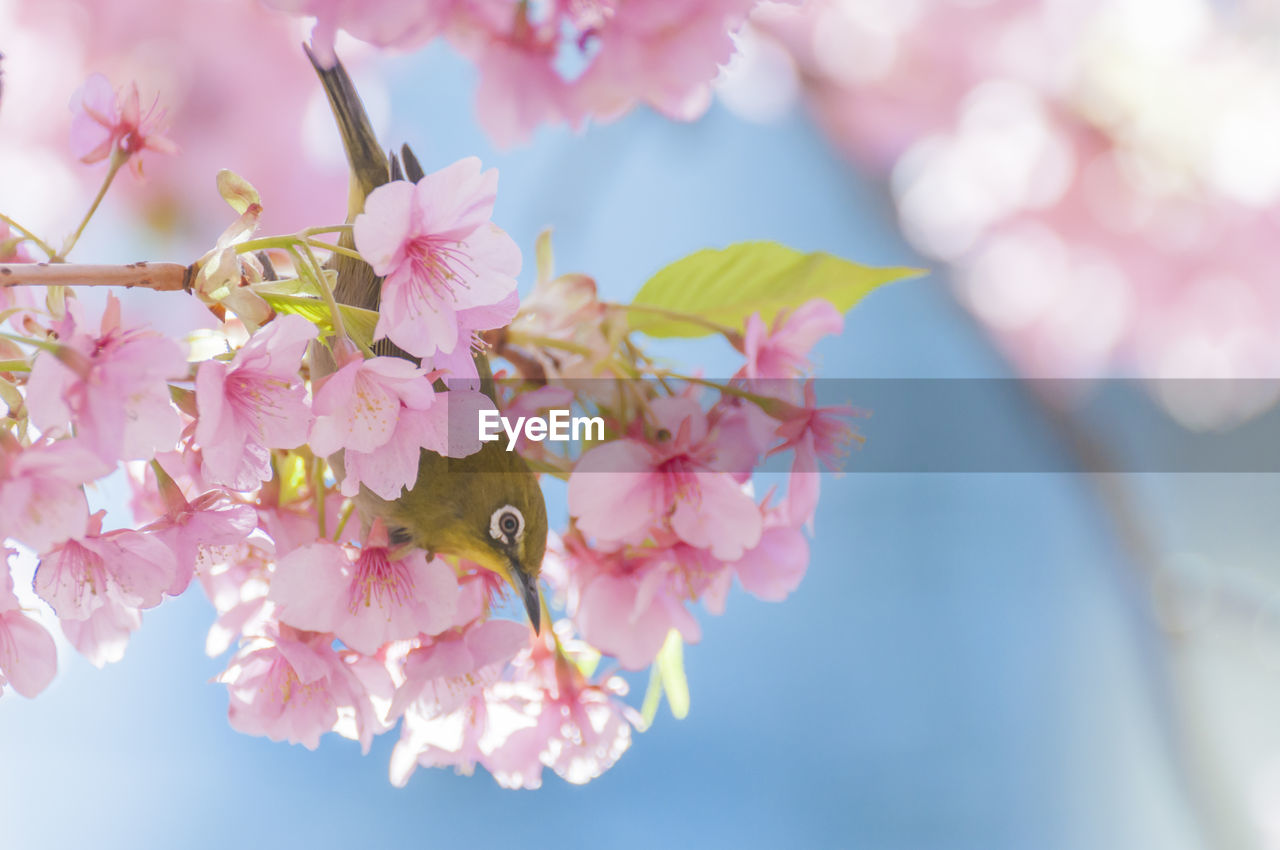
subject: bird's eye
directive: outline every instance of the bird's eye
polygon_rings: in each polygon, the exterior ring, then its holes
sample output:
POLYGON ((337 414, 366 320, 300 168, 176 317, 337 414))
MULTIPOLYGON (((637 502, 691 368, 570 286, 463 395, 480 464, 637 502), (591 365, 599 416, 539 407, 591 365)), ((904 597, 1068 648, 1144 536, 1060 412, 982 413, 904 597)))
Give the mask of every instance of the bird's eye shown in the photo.
POLYGON ((513 506, 508 505, 496 510, 491 517, 490 530, 491 536, 500 540, 504 539, 509 542, 513 542, 524 532, 524 518, 520 511, 513 506))

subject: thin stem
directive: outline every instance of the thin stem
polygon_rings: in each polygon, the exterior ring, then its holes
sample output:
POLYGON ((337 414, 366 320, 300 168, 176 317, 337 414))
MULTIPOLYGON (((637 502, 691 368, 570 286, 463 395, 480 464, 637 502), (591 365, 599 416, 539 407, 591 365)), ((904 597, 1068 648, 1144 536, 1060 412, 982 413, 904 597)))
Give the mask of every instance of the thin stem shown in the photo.
POLYGON ((112 153, 107 172, 97 194, 76 230, 69 236, 61 252, 50 256, 52 261, 61 262, 72 250, 100 205, 119 170, 130 157, 126 154, 122 154, 118 149, 112 153))
POLYGON ((0 287, 21 286, 107 286, 139 287, 162 291, 176 291, 188 288, 189 267, 176 263, 161 262, 157 263, 140 262, 126 265, 101 265, 58 263, 0 263, 0 287))
POLYGON ((354 511, 355 505, 354 500, 347 502, 340 516, 338 524, 332 539, 335 543, 340 541, 346 526, 354 511))
POLYGON ((729 395, 741 398, 754 404, 771 417, 780 420, 792 418, 799 414, 800 408, 783 400, 750 392, 730 384, 722 384, 706 379, 683 375, 668 370, 661 373, 655 372, 655 377, 666 377, 708 387, 729 395))
POLYGON ((329 233, 350 233, 353 225, 345 223, 336 225, 310 227, 299 231, 299 235, 304 236, 310 236, 329 233))
POLYGON ((324 459, 316 457, 313 462, 311 471, 313 496, 316 506, 318 537, 323 539, 327 536, 326 525, 325 494, 326 490, 324 482, 324 459))
POLYGON ((249 253, 260 250, 273 248, 284 249, 299 245, 317 248, 358 260, 364 260, 358 252, 335 244, 316 239, 311 239, 298 235, 262 237, 257 239, 249 240, 239 243, 234 246, 236 253, 249 253))
POLYGON ((308 245, 303 241, 302 247, 310 264, 310 269, 314 276, 331 314, 331 323, 336 335, 341 338, 348 338, 341 311, 322 267, 308 245))
POLYGON ((57 255, 54 249, 31 231, 21 225, 12 218, 4 214, 0 213, 0 223, 6 224, 10 229, 15 231, 19 234, 27 241, 29 241, 42 251, 46 256, 52 259, 57 255))
POLYGON ((585 356, 589 356, 593 354, 592 350, 587 346, 556 338, 522 333, 517 331, 508 332, 508 339, 515 344, 535 347, 559 349, 585 356))
POLYGON ((4 339, 16 343, 29 345, 46 352, 56 355, 65 348, 64 346, 52 341, 26 337, 14 334, 0 332, 0 339, 4 339))

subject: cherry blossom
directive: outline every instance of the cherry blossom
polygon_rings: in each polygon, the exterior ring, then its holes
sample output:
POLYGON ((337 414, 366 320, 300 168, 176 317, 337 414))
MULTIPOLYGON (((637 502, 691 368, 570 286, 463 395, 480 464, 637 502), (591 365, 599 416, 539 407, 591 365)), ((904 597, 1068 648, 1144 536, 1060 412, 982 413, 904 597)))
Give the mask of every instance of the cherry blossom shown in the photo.
POLYGON ((405 655, 402 671, 404 681, 398 688, 389 712, 391 719, 401 716, 415 705, 420 716, 450 713, 461 708, 472 693, 495 682, 506 666, 528 642, 529 630, 524 624, 503 620, 489 620, 482 622, 473 622, 463 629, 444 633, 423 642, 405 655))
POLYGON ((293 550, 279 562, 272 578, 269 598, 277 607, 280 620, 297 628, 313 631, 332 632, 349 647, 370 656, 386 643, 444 631, 453 621, 457 602, 457 584, 452 569, 440 559, 429 559, 419 550, 393 555, 388 548, 387 533, 379 521, 353 559, 343 547, 322 541, 293 550))
POLYGON ((142 619, 140 609, 129 604, 114 594, 107 594, 100 606, 94 608, 85 619, 65 619, 60 622, 64 634, 80 654, 96 667, 101 668, 110 663, 116 663, 124 657, 130 635, 141 627, 142 619))
POLYGON ((262 735, 277 741, 286 740, 315 750, 322 734, 339 729, 342 714, 351 714, 350 736, 360 741, 366 753, 374 735, 383 730, 367 688, 348 661, 331 648, 332 636, 280 626, 270 626, 266 635, 247 641, 217 680, 227 685, 230 702, 228 715, 232 727, 248 735, 262 735))
POLYGON ((481 171, 480 161, 472 156, 426 176, 415 184, 397 180, 375 189, 366 200, 365 210, 354 222, 355 242, 376 273, 385 277, 375 338, 387 338, 411 354, 426 357, 439 351, 449 355, 459 344, 458 311, 500 303, 512 293, 520 266, 520 251, 511 238, 490 222, 497 186, 497 170, 481 171))
POLYGON ((92 517, 85 535, 66 541, 42 556, 35 574, 34 587, 37 594, 48 603, 61 620, 85 620, 111 597, 133 608, 150 608, 161 603, 165 591, 173 582, 177 566, 172 550, 152 535, 125 529, 102 534, 101 528, 104 511, 92 517))
POLYGON ((383 498, 394 499, 416 479, 416 460, 423 447, 448 455, 448 402, 457 398, 451 393, 437 399, 431 375, 404 359, 393 357, 363 358, 358 351, 348 349, 339 368, 321 383, 312 406, 317 415, 309 440, 313 451, 326 455, 341 453, 343 460, 342 494, 356 496, 362 484, 383 498))
POLYGON ((623 113, 641 100, 669 117, 689 122, 703 114, 711 103, 711 85, 721 66, 729 60, 735 50, 731 34, 742 22, 755 0, 643 0, 643 2, 617 2, 593 34, 598 40, 597 55, 580 80, 575 95, 592 114, 608 117, 623 113))
POLYGON ((810 379, 804 383, 803 407, 796 408, 793 415, 778 425, 777 434, 785 440, 772 451, 775 453, 791 449, 794 453, 789 486, 788 507, 793 520, 799 523, 811 523, 819 495, 819 464, 833 470, 857 436, 848 422, 849 418, 859 415, 859 411, 849 406, 817 408, 815 402, 814 380, 810 379))
POLYGON ((584 532, 606 543, 643 543, 653 528, 664 517, 676 536, 693 546, 710 549, 719 558, 734 559, 760 540, 761 521, 757 507, 731 474, 717 470, 717 441, 711 438, 706 415, 694 399, 673 397, 655 400, 649 408, 663 431, 657 440, 621 439, 590 450, 576 465, 569 486, 569 509, 584 532))
POLYGON ((698 597, 690 587, 684 570, 696 571, 696 563, 710 568, 706 575, 725 570, 723 565, 692 547, 681 547, 676 551, 621 550, 610 553, 593 552, 583 541, 571 535, 565 541, 572 579, 574 623, 591 645, 614 657, 624 669, 640 670, 652 662, 672 629, 678 630, 686 642, 697 643, 701 637, 701 628, 685 603, 698 597))
POLYGON ((0 512, 4 533, 36 551, 46 551, 61 542, 84 533, 89 519, 88 505, 81 485, 106 473, 107 469, 97 457, 80 443, 68 439, 21 448, 6 431, 0 434, 0 512))
POLYGON ((149 328, 124 326, 118 299, 110 295, 97 334, 84 332, 84 318, 77 302, 71 302, 66 317, 56 325, 60 349, 56 352, 42 351, 35 357, 26 398, 33 423, 44 431, 63 430, 72 422, 82 444, 91 449, 107 464, 122 459, 147 459, 176 445, 183 425, 170 400, 168 380, 186 377, 186 355, 176 342, 149 328))
MULTIPOLYGON (((564 652, 550 652, 543 641, 536 642, 515 661, 516 677, 495 687, 496 696, 521 704, 524 715, 535 720, 533 725, 510 733, 502 749, 495 774, 521 763, 520 754, 536 755, 537 759, 571 784, 585 784, 611 768, 631 744, 631 727, 642 725, 638 714, 621 700, 628 690, 624 679, 607 673, 593 680, 576 664, 583 645, 569 637, 566 623, 556 624, 564 652)), ((539 788, 541 775, 527 767, 521 776, 523 788, 539 788)))
POLYGON ((338 29, 342 30, 361 40, 380 47, 407 49, 422 45, 442 31, 449 12, 458 0, 422 0, 415 2, 400 0, 264 0, 264 5, 286 12, 316 18, 310 45, 324 67, 332 67, 336 61, 334 42, 338 29))
POLYGON ((252 506, 235 503, 226 493, 219 491, 208 491, 189 503, 177 493, 181 501, 167 516, 143 528, 171 547, 176 559, 176 567, 173 580, 167 591, 171 595, 178 595, 185 591, 191 580, 203 551, 210 547, 220 547, 240 542, 252 532, 257 524, 257 513, 252 506))
POLYGON ((747 361, 741 373, 752 379, 788 379, 803 376, 810 371, 811 365, 807 359, 809 352, 817 341, 824 336, 839 334, 843 328, 843 317, 831 303, 823 299, 813 299, 791 312, 783 311, 776 316, 771 327, 766 325, 758 313, 748 318, 744 338, 744 351, 747 361))
POLYGON ((307 344, 318 335, 315 325, 296 315, 281 316, 256 335, 227 364, 214 359, 201 362, 196 378, 196 396, 200 414, 195 434, 203 452, 202 473, 209 482, 239 490, 249 490, 271 477, 269 448, 294 448, 306 442, 311 420, 304 387, 297 374, 307 344))
POLYGON ((131 83, 126 91, 116 93, 105 75, 95 74, 89 77, 73 99, 71 105, 73 116, 71 131, 71 147, 82 162, 92 163, 116 156, 129 160, 134 171, 140 177, 142 172, 141 152, 148 151, 169 154, 177 154, 178 147, 163 134, 165 113, 154 104, 142 113, 137 83, 131 83))
POLYGON ((45 628, 20 608, 18 600, 13 591, 13 579, 6 564, 3 570, 3 582, 0 586, 0 693, 7 685, 22 696, 33 698, 46 688, 56 674, 57 668, 56 646, 52 637, 45 628))

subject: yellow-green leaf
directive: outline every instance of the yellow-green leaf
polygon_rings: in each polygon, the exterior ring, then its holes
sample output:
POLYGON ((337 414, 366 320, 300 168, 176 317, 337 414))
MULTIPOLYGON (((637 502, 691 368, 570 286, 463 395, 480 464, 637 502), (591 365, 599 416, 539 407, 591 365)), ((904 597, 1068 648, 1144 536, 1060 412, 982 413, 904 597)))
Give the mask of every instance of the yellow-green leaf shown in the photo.
POLYGON ((664 693, 672 714, 677 719, 683 719, 688 715, 690 704, 689 688, 683 666, 683 642, 680 633, 671 628, 650 669, 650 677, 641 709, 642 725, 641 731, 645 731, 651 726, 664 693))
POLYGON ((684 719, 689 712, 690 698, 687 680, 683 666, 683 643, 680 633, 673 628, 669 633, 657 657, 656 662, 662 678, 662 684, 673 716, 678 719, 684 719))
POLYGON ((660 673, 656 664, 651 666, 649 680, 641 710, 642 724, 641 732, 651 728, 661 701, 662 693, 662 681, 660 673))
MULTIPOLYGON (((322 299, 259 291, 260 296, 278 313, 299 315, 309 320, 326 332, 333 332, 333 327, 328 306, 322 299)), ((372 344, 373 334, 378 318, 377 312, 346 305, 339 305, 344 326, 348 334, 359 345, 368 349, 372 344)))
POLYGON ((871 291, 889 282, 920 275, 920 270, 902 267, 868 267, 825 253, 804 253, 773 242, 743 242, 721 249, 705 249, 664 267, 645 284, 635 298, 629 313, 631 328, 655 337, 700 337, 715 332, 714 324, 741 332, 749 315, 758 312, 767 323, 781 310, 794 308, 814 298, 825 298, 843 312, 849 310, 871 291), (704 324, 681 319, 679 314, 700 317, 704 324))

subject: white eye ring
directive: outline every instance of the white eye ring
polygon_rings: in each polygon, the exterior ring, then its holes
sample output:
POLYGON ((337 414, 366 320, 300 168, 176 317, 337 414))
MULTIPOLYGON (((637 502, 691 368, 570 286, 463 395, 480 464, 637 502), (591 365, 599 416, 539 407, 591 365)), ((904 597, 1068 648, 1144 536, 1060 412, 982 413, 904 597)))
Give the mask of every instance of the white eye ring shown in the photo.
POLYGON ((515 506, 507 505, 495 510, 491 517, 490 534, 494 539, 512 542, 521 538, 525 527, 525 522, 522 513, 515 506), (512 519, 515 523, 514 529, 509 527, 512 519))

